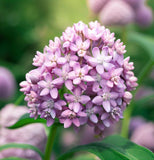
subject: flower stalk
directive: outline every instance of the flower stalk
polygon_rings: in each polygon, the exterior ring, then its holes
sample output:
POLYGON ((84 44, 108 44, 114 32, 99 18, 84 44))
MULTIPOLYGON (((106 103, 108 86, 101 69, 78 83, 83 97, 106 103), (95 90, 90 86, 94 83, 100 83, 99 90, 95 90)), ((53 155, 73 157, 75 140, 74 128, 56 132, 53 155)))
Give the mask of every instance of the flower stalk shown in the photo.
POLYGON ((44 159, 46 160, 50 160, 51 155, 54 143, 55 136, 56 136, 57 129, 57 125, 55 122, 50 128, 50 129, 47 141, 45 152, 44 159))

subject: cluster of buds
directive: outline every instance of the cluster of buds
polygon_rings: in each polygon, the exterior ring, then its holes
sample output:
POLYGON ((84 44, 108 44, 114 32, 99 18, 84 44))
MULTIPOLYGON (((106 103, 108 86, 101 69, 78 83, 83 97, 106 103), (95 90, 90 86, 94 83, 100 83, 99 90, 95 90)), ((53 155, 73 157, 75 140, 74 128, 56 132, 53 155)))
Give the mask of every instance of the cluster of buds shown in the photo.
POLYGON ((56 37, 54 41, 50 40, 49 42, 49 46, 45 46, 43 54, 39 51, 33 60, 33 65, 38 67, 26 74, 26 81, 20 82, 21 90, 26 95, 25 99, 28 103, 30 110, 30 116, 36 118, 39 116, 47 120, 47 125, 50 126, 54 123, 55 118, 58 118, 60 122, 64 124, 64 128, 69 128, 72 124, 75 128, 87 124, 95 128, 95 132, 99 134, 106 128, 123 117, 123 111, 132 98, 131 90, 134 90, 137 85, 137 79, 132 71, 134 68, 132 62, 129 62, 129 58, 124 59, 125 47, 120 40, 115 40, 114 33, 110 33, 110 30, 100 25, 97 21, 91 22, 87 25, 80 21, 72 26, 67 28, 60 38, 56 37))
POLYGON ((151 24, 152 20, 152 10, 148 7, 145 4, 145 0, 104 0, 87 0, 87 2, 88 6, 93 13, 100 16, 99 17, 99 18, 103 25, 125 25, 129 24, 133 22, 137 23, 139 26, 143 27, 148 26, 151 24))

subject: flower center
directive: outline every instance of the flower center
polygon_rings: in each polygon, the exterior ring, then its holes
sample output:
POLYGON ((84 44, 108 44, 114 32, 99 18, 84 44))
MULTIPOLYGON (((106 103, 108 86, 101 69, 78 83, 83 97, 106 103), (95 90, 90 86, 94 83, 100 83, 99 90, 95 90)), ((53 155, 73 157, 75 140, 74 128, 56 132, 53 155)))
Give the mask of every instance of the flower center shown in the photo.
POLYGON ((79 102, 80 100, 80 96, 75 96, 75 102, 79 102))
POLYGON ((50 108, 54 108, 54 101, 51 99, 52 100, 48 100, 47 103, 47 107, 50 108))
POLYGON ((120 77, 119 76, 115 76, 111 78, 111 82, 112 81, 117 85, 120 79, 120 77))
POLYGON ((47 83, 47 87, 48 89, 52 89, 54 85, 53 86, 52 82, 48 81, 47 83))
POLYGON ((102 56, 97 56, 97 61, 99 64, 103 64, 104 62, 104 57, 102 56))
POLYGON ((119 118, 120 116, 121 109, 119 108, 113 108, 111 112, 112 117, 115 119, 117 115, 119 118))
POLYGON ((76 113, 72 112, 71 112, 69 116, 69 119, 72 119, 76 117, 76 113))
POLYGON ((83 77, 83 75, 81 71, 80 71, 78 76, 81 78, 83 77))
POLYGON ((111 100, 110 99, 110 93, 103 93, 102 95, 103 101, 111 100))
POLYGON ((86 109, 86 112, 88 116, 92 115, 94 113, 93 109, 86 109))
POLYGON ((57 57, 54 55, 51 60, 51 64, 52 63, 57 61, 57 57))
POLYGON ((98 73, 96 76, 96 81, 99 82, 100 82, 102 78, 101 77, 98 73))

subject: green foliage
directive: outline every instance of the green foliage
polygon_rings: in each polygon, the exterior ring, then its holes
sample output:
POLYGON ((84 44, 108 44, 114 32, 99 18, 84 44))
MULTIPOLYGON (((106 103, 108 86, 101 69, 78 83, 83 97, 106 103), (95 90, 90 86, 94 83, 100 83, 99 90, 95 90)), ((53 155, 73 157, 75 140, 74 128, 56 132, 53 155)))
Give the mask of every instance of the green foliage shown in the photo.
POLYGON ((28 113, 25 114, 21 117, 20 118, 14 125, 7 127, 9 129, 16 129, 24 126, 29 124, 36 123, 42 123, 46 124, 46 120, 44 119, 42 119, 38 117, 37 119, 31 118, 30 118, 28 113))
POLYGON ((150 151, 149 150, 134 143, 128 140, 117 135, 113 135, 104 139, 102 142, 98 143, 94 143, 77 147, 74 148, 64 154, 57 159, 59 160, 63 160, 67 159, 73 155, 75 153, 79 151, 87 151, 92 153, 96 155, 102 160, 153 160, 154 158, 154 154, 150 151))
MULTIPOLYGON (((28 144, 24 144, 10 143, 11 144, 6 144, 2 146, 0 146, 0 151, 11 148, 16 148, 29 149, 34 151, 39 154, 37 155, 41 155, 40 156, 43 160, 44 155, 43 157, 43 154, 39 149, 34 146, 28 144)), ((11 160, 13 160, 12 158, 11 160)))
POLYGON ((16 157, 10 157, 6 158, 2 158, 1 160, 27 160, 27 159, 16 157))
POLYGON ((98 157, 93 154, 89 153, 87 153, 83 152, 85 153, 80 153, 73 157, 68 160, 100 160, 98 157))
POLYGON ((131 32, 129 33, 128 34, 128 38, 133 41, 137 43, 143 48, 147 50, 147 52, 154 63, 154 38, 147 35, 144 35, 140 33, 135 32, 131 32))

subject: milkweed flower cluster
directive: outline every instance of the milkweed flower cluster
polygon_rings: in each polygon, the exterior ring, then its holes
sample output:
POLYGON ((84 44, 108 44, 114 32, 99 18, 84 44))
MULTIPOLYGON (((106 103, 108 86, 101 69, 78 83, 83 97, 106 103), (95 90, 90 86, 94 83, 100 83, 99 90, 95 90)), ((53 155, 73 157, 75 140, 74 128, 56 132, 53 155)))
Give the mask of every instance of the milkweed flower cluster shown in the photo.
POLYGON ((135 23, 142 27, 149 26, 151 23, 153 18, 152 17, 152 11, 149 7, 145 5, 145 0, 104 0, 87 0, 87 4, 89 8, 94 14, 98 15, 99 18, 103 25, 126 25, 134 22, 135 23))
POLYGON ((49 46, 45 46, 43 53, 39 52, 36 55, 33 60, 33 65, 38 67, 26 74, 26 81, 21 82, 21 90, 26 95, 25 99, 28 103, 30 110, 30 116, 35 118, 39 115, 47 120, 47 125, 50 126, 54 123, 55 118, 58 118, 60 122, 64 124, 64 128, 68 128, 72 125, 79 128, 81 125, 88 124, 94 127, 96 132, 99 133, 121 118, 123 111, 132 98, 131 90, 135 89, 137 79, 132 71, 134 68, 133 63, 129 61, 129 57, 124 59, 125 47, 119 39, 115 41, 114 33, 110 33, 110 30, 100 25, 97 21, 91 22, 87 25, 80 21, 72 26, 67 28, 60 38, 56 37, 54 41, 50 40, 49 42, 49 46))

